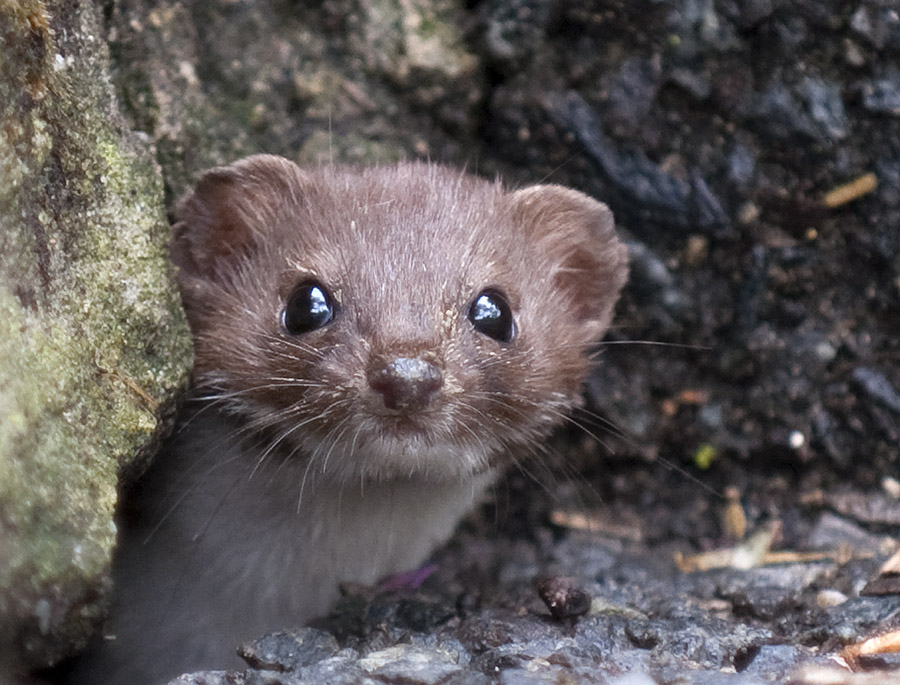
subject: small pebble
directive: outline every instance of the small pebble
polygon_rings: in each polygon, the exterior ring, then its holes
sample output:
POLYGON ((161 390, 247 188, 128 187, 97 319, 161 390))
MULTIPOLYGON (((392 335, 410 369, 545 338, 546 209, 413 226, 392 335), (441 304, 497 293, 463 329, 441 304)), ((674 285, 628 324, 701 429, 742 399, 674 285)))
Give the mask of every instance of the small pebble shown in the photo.
POLYGON ((554 618, 559 619, 569 618, 583 615, 587 613, 591 606, 591 595, 581 587, 576 579, 570 577, 554 576, 540 581, 538 585, 538 593, 554 618))
POLYGON ((885 476, 882 480, 881 484, 884 491, 890 496, 896 499, 900 499, 900 480, 891 476, 885 476))
POLYGON ((830 608, 838 606, 844 603, 848 598, 846 595, 836 590, 830 589, 822 589, 816 596, 816 603, 819 608, 830 608))
POLYGON ((742 225, 748 225, 756 221, 760 215, 760 208, 754 203, 749 201, 741 205, 741 206, 738 210, 737 218, 739 223, 742 225))

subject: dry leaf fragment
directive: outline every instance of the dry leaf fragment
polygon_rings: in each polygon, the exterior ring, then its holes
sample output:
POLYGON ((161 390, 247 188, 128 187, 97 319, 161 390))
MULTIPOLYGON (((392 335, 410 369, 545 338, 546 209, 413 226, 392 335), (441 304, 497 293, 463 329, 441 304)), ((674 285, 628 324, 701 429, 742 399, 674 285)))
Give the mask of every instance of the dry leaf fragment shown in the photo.
POLYGON ((730 548, 724 548, 686 557, 680 553, 676 553, 674 560, 678 569, 685 573, 723 568, 749 569, 764 563, 765 558, 769 553, 770 547, 780 531, 780 523, 774 522, 766 528, 757 532, 750 536, 740 545, 730 548))
POLYGON ((737 487, 732 486, 728 486, 724 492, 726 503, 722 516, 722 520, 723 532, 732 540, 739 541, 743 539, 746 533, 747 525, 747 519, 740 501, 740 493, 737 487))
POLYGON ((900 550, 899 550, 889 558, 882 566, 879 570, 880 575, 896 574, 900 575, 900 550))
POLYGON ((840 653, 854 671, 858 666, 859 657, 880 654, 900 652, 900 630, 896 630, 881 635, 866 639, 861 642, 846 646, 840 653))
POLYGON ((900 549, 882 565, 879 571, 879 575, 874 579, 867 583, 860 592, 861 595, 866 596, 900 595, 900 549))
POLYGON ((828 209, 833 209, 857 199, 875 190, 878 183, 876 175, 870 172, 862 175, 850 182, 837 187, 826 193, 823 199, 823 203, 828 209))
POLYGON ((643 533, 638 522, 615 523, 610 517, 605 517, 598 513, 575 513, 555 510, 550 513, 550 521, 555 525, 565 528, 610 536, 614 538, 638 542, 643 540, 643 533))
POLYGON ((833 668, 816 665, 802 667, 792 674, 786 685, 887 685, 891 683, 896 685, 896 681, 890 680, 891 676, 883 672, 865 673, 851 673, 846 670, 846 665, 839 659, 834 660, 841 666, 833 668))
POLYGON ((776 521, 747 538, 743 543, 734 547, 717 549, 695 555, 687 556, 677 552, 674 556, 675 565, 684 573, 723 568, 732 568, 745 570, 759 566, 794 563, 807 563, 823 561, 833 561, 840 564, 845 563, 852 558, 864 558, 863 554, 852 555, 849 549, 842 548, 826 551, 804 552, 786 550, 773 552, 770 548, 780 531, 780 522, 776 521))

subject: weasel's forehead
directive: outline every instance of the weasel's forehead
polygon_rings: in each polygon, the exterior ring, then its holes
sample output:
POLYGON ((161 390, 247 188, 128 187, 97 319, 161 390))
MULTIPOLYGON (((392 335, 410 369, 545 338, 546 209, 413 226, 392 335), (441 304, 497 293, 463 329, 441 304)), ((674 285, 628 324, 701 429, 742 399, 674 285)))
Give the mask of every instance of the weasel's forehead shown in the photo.
POLYGON ((426 300, 434 300, 456 290, 464 291, 466 287, 505 286, 502 272, 513 269, 525 247, 508 213, 508 202, 500 184, 466 176, 457 171, 426 164, 412 164, 372 170, 354 171, 330 170, 318 178, 312 190, 300 200, 291 219, 289 264, 317 274, 327 284, 351 288, 357 286, 390 300, 414 286, 426 300))
POLYGON ((360 215, 383 216, 426 215, 430 213, 454 213, 462 215, 492 211, 504 192, 500 184, 477 178, 449 168, 423 163, 403 163, 394 166, 368 168, 359 170, 343 168, 323 169, 314 176, 311 186, 306 187, 311 191, 308 199, 314 203, 318 200, 324 210, 330 206, 338 210, 348 210, 360 215))
POLYGON ((483 181, 453 176, 451 181, 441 181, 426 165, 418 165, 424 168, 424 177, 397 176, 396 170, 385 178, 380 175, 374 183, 362 176, 321 185, 307 197, 290 220, 298 248, 319 252, 331 252, 347 257, 362 252, 372 259, 396 261, 400 267, 415 258, 425 261, 477 253, 489 247, 494 240, 501 240, 512 230, 500 186, 483 181))
POLYGON ((497 221, 501 211, 500 192, 492 186, 482 182, 459 184, 438 183, 433 177, 421 179, 398 178, 397 183, 362 184, 346 195, 323 198, 341 213, 347 228, 355 229, 359 237, 374 241, 384 237, 394 240, 405 237, 411 240, 442 239, 464 240, 476 237, 479 231, 490 230, 497 221))

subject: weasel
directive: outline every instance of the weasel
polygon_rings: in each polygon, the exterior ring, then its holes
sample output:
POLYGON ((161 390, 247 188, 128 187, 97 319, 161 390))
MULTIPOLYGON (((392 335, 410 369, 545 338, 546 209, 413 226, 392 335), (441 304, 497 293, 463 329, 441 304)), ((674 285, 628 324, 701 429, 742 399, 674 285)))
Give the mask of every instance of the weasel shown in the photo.
POLYGON ((549 184, 516 190, 433 164, 409 163, 366 169, 331 167, 307 171, 282 158, 260 154, 207 172, 177 207, 171 253, 195 345, 194 391, 174 434, 130 496, 114 568, 116 596, 104 643, 86 656, 75 681, 127 685, 159 683, 190 670, 240 667, 235 647, 268 631, 297 625, 329 609, 341 581, 367 582, 417 567, 445 539, 505 465, 525 459, 580 400, 590 346, 604 335, 627 273, 626 248, 615 235, 613 217, 605 205, 577 191, 549 184))

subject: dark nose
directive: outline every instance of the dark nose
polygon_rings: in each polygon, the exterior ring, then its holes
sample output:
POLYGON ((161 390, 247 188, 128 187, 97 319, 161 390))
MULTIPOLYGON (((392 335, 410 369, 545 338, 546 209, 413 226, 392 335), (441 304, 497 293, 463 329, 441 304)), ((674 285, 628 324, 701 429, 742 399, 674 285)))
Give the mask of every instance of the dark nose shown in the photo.
POLYGON ((381 395, 386 408, 408 412, 418 411, 427 407, 443 385, 442 371, 434 364, 421 358, 398 357, 373 365, 366 376, 371 388, 381 395))

